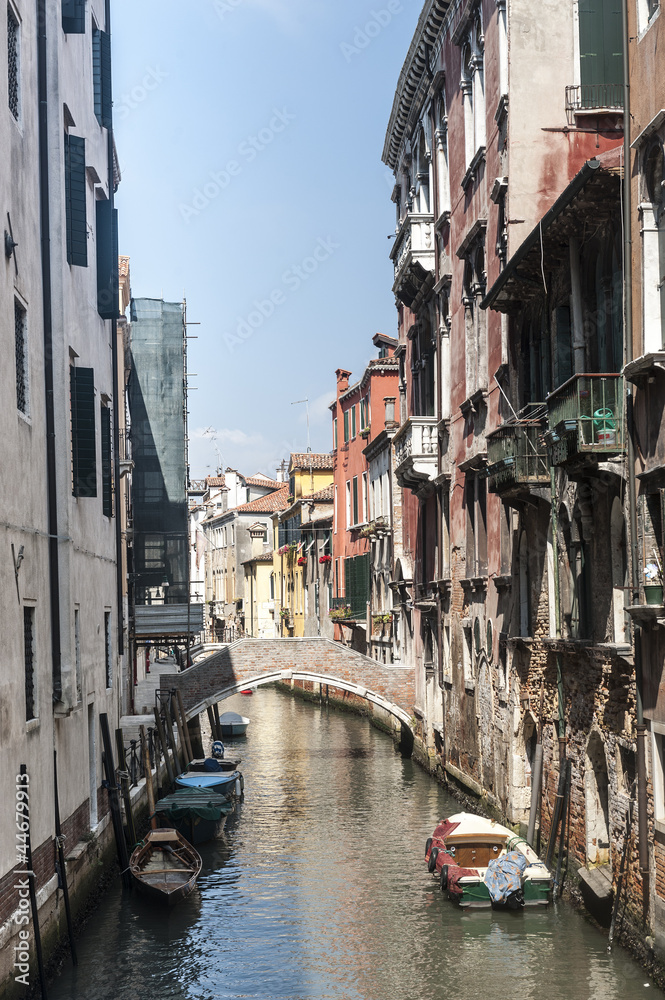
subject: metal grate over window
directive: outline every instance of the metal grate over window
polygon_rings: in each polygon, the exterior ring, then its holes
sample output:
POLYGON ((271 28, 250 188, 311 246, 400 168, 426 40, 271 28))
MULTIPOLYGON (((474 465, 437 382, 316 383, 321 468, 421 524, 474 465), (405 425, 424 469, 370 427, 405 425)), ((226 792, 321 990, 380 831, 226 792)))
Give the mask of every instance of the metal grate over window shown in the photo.
POLYGON ((7 7, 8 82, 8 100, 10 111, 18 122, 19 115, 19 24, 11 8, 7 7))
POLYGON ((28 410, 27 352, 26 333, 26 312, 17 300, 15 300, 15 354, 16 376, 16 391, 17 407, 21 413, 27 414, 28 410))
POLYGON ((26 722, 36 717, 34 671, 34 607, 24 607, 24 656, 25 680, 26 722))

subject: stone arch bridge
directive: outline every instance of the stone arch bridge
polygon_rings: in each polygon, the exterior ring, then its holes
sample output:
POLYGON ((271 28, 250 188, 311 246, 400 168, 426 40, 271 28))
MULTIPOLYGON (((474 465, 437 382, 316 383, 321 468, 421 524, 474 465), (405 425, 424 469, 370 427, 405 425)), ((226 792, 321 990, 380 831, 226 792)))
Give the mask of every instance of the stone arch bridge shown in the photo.
POLYGON ((278 681, 308 681, 326 685, 349 692, 386 711, 411 731, 415 696, 413 667, 381 664, 339 643, 323 638, 286 638, 282 639, 242 639, 201 660, 183 672, 175 674, 162 674, 160 684, 162 688, 177 688, 181 692, 188 721, 208 708, 250 686, 254 687, 278 681))

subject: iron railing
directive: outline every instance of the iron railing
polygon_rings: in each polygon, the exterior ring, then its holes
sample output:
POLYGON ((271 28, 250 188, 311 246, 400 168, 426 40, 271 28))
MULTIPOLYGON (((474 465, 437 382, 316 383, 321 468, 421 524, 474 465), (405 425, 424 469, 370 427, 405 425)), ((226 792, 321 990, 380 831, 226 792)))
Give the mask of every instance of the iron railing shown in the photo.
POLYGON ((566 110, 569 115, 580 111, 609 110, 618 112, 623 110, 624 102, 624 89, 622 84, 581 84, 566 87, 566 110))
POLYGON ((605 374, 578 374, 571 378, 547 397, 549 431, 548 436, 553 448, 553 464, 559 464, 574 453, 603 454, 617 454, 625 449, 624 388, 623 376, 615 373, 605 374), (563 442, 565 448, 558 447, 563 442))
POLYGON ((505 424, 487 435, 488 475, 490 492, 498 493, 521 486, 528 487, 536 487, 549 484, 550 476, 546 446, 543 440, 544 422, 544 404, 539 404, 531 409, 532 413, 539 412, 538 416, 516 419, 505 424))

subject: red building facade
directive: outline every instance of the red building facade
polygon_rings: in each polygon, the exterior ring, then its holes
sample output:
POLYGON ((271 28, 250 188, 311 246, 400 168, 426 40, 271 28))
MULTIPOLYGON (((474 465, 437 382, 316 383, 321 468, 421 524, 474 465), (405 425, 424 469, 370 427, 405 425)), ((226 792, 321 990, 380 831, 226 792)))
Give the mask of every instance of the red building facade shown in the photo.
POLYGON ((336 371, 337 385, 336 400, 331 405, 333 436, 334 485, 333 539, 333 615, 335 622, 336 637, 363 651, 367 648, 368 607, 370 600, 370 545, 368 523, 370 519, 369 466, 364 450, 370 442, 394 422, 398 391, 398 363, 394 355, 397 341, 378 333, 372 340, 380 355, 370 361, 359 381, 349 385, 350 372, 341 368, 336 371))

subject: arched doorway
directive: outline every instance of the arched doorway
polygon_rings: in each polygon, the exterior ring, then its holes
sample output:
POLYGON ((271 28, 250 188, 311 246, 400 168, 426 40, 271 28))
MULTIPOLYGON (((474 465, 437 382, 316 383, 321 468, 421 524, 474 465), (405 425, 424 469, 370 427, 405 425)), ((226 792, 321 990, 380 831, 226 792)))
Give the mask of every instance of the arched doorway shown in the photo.
POLYGON ((586 848, 587 862, 599 865, 609 863, 610 855, 609 811, 609 780, 604 746, 599 733, 593 732, 587 745, 585 775, 585 808, 586 830, 586 848))

